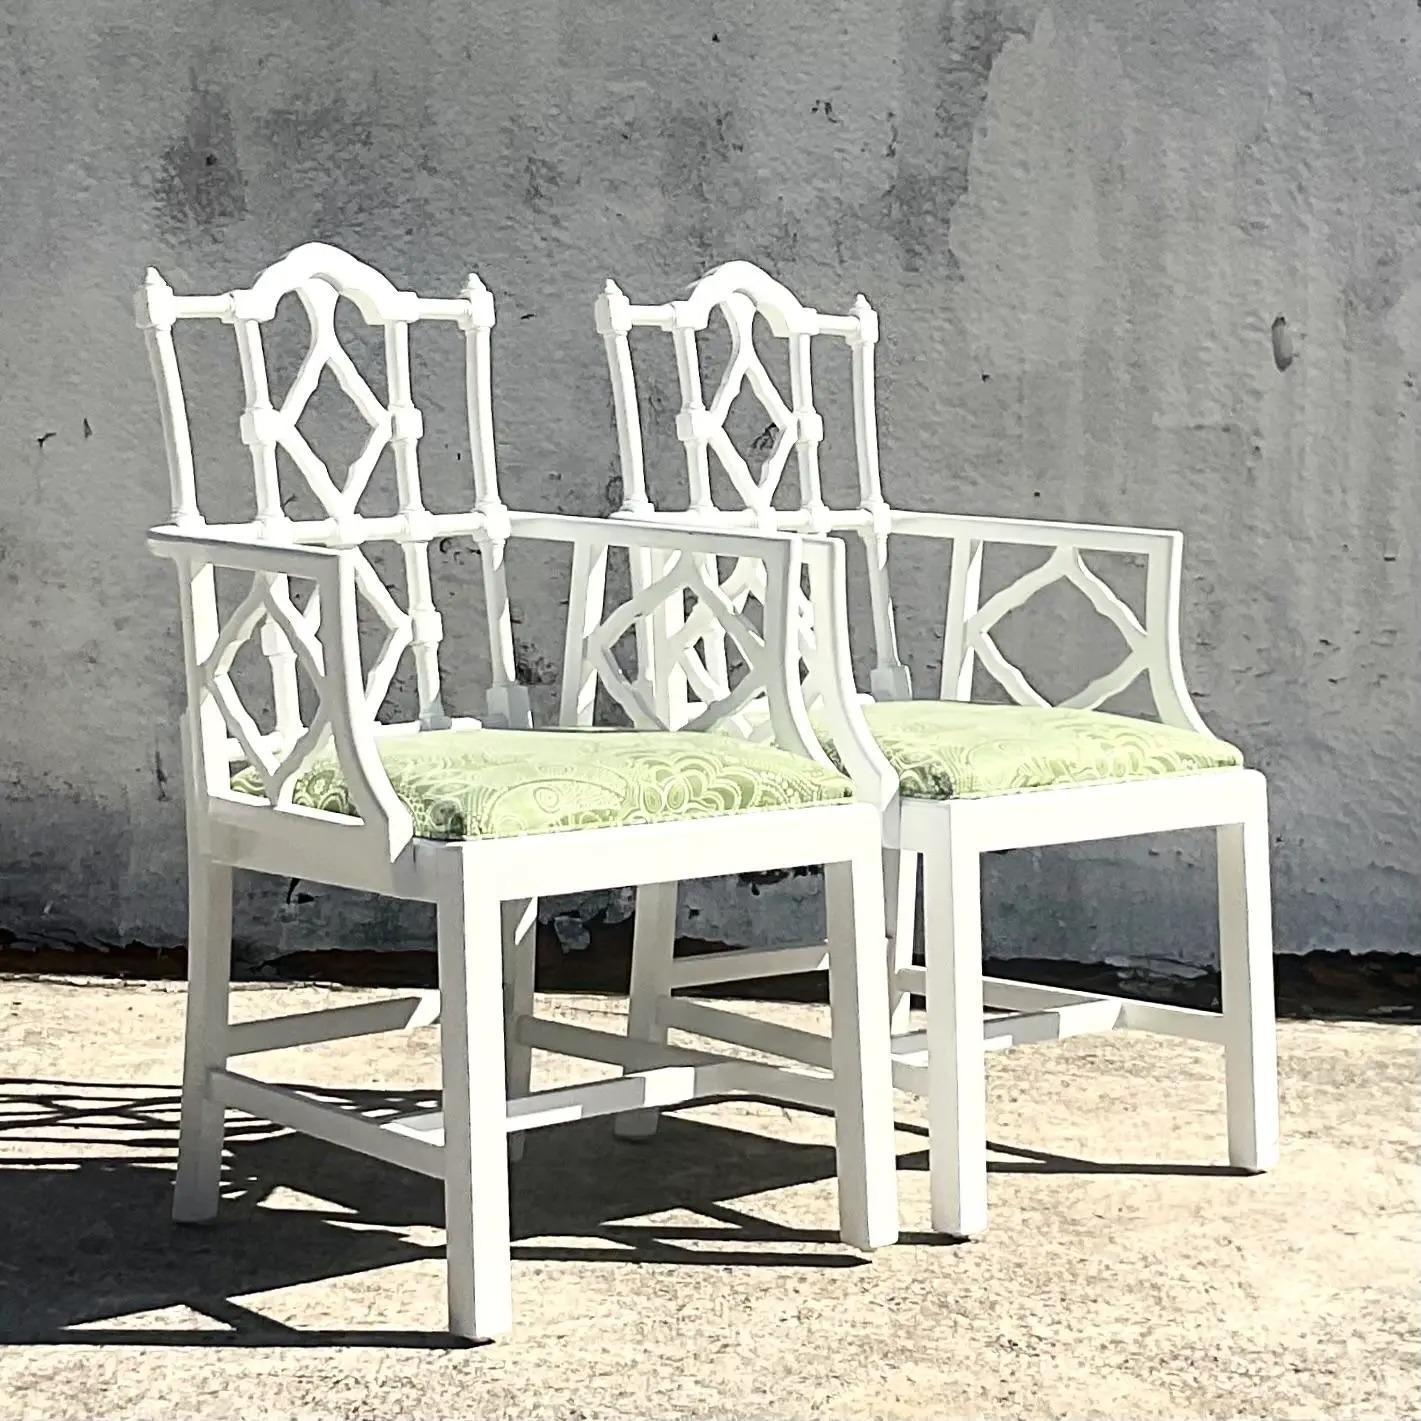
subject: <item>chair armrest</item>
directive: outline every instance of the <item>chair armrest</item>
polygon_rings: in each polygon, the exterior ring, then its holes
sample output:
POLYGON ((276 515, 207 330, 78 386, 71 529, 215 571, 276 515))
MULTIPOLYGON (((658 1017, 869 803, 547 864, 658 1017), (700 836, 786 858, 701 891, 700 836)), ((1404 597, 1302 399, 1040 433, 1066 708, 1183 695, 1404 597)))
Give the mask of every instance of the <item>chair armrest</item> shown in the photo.
MULTIPOLYGON (((211 799, 232 799, 226 738, 231 734, 262 779, 271 808, 305 817, 315 812, 292 809, 295 783, 314 755, 330 740, 360 821, 393 860, 414 835, 410 813, 395 793, 377 751, 375 715, 384 690, 372 695, 362 667, 356 604, 359 552, 277 543, 205 529, 195 532, 164 526, 149 531, 149 551, 175 563, 180 575, 189 694, 190 740, 197 757, 197 782, 211 799), (285 660, 294 703, 295 663, 300 663, 315 689, 317 704, 311 723, 293 736, 263 734, 241 703, 230 681, 230 668, 238 651, 263 623, 274 629, 262 647, 273 661, 285 660), (252 574, 250 590, 224 623, 218 617, 214 579, 217 568, 252 574), (298 611, 288 592, 288 578, 313 582, 312 604, 298 611)), ((408 640, 408 628, 397 628, 380 658, 380 666, 391 666, 408 640)))
POLYGON ((1174 530, 1152 529, 1126 526, 951 514, 923 511, 892 509, 889 515, 891 532, 895 535, 955 540, 960 538, 992 543, 1047 547, 1067 546, 1090 551, 1150 555, 1167 543, 1182 543, 1182 535, 1174 530))
POLYGON ((713 528, 660 516, 656 520, 511 513, 511 536, 568 542, 574 547, 561 708, 563 724, 590 724, 599 681, 639 728, 729 730, 767 740, 828 766, 833 764, 820 742, 820 730, 828 735, 859 796, 883 806, 896 790, 897 780, 865 724, 853 682, 848 640, 843 547, 834 538, 769 531, 713 528), (631 558, 633 589, 629 600, 606 611, 606 554, 611 547, 625 548, 631 558), (628 632, 636 634, 638 672, 630 680, 616 663, 611 650, 628 632), (733 642, 746 666, 733 685, 726 645, 733 642), (759 628, 744 615, 752 597, 764 607, 759 628), (718 559, 733 560, 731 571, 722 575, 718 559), (688 592, 696 604, 686 611, 688 592))
POLYGON ((196 533, 172 525, 150 528, 146 542, 152 555, 181 564, 205 563, 233 570, 292 576, 317 581, 332 568, 341 555, 340 551, 317 546, 282 543, 235 534, 213 526, 196 533))
POLYGON ((1022 705, 1048 704, 1017 668, 1005 659, 989 633, 998 620, 1059 578, 1072 582, 1099 614, 1115 626, 1129 648, 1121 663, 1062 704, 1068 707, 1093 709, 1120 692, 1142 674, 1147 677, 1156 712, 1164 723, 1210 734, 1193 703, 1185 679, 1180 648, 1180 602, 1183 538, 1179 531, 897 510, 890 515, 893 535, 942 539, 952 544, 941 695, 945 700, 970 698, 975 659, 1022 705), (1039 565, 979 605, 979 589, 983 549, 991 544, 1048 548, 1051 554, 1039 565), (1143 557, 1146 565, 1146 594, 1143 620, 1081 558, 1085 551, 1143 557))
POLYGON ((510 537, 632 549, 641 548, 672 552, 683 551, 729 557, 780 557, 776 549, 789 548, 800 534, 748 528, 717 528, 691 521, 677 521, 675 514, 643 519, 622 516, 602 517, 509 510, 510 537))

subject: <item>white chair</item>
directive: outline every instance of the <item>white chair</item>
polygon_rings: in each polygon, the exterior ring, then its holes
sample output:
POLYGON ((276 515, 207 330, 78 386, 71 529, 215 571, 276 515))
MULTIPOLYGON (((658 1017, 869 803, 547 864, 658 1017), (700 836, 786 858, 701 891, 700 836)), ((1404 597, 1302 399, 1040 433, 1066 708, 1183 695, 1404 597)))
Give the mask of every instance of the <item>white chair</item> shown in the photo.
MULTIPOLYGON (((951 1236, 975 1236, 987 1223, 983 1049, 1123 1027, 1220 1043, 1226 1048, 1228 1159, 1243 1170, 1262 1171, 1276 1162, 1278 1140, 1265 780, 1204 726, 1185 685, 1179 647, 1180 533, 908 511, 890 507, 880 484, 874 389, 875 313, 861 294, 846 315, 820 314, 751 263, 731 262, 706 274, 681 301, 635 305, 609 280, 595 307, 614 392, 623 486, 622 517, 848 535, 866 554, 874 633, 872 699, 839 707, 882 752, 839 757, 883 814, 896 1084, 929 1095, 933 1226, 951 1236), (1221 1014, 982 976, 980 862, 985 852, 1200 827, 1217 828, 1221 1014), (1123 660, 1059 706, 1051 706, 1002 652, 991 634, 1002 617, 1064 578, 1125 640, 1123 660), (912 701, 908 670, 898 656, 887 551, 891 537, 936 540, 944 551, 945 646, 937 701, 912 701), (685 451, 686 495, 661 514, 647 481, 629 333, 640 326, 668 332, 674 344, 681 404, 674 431, 685 451), (818 336, 844 341, 851 355, 858 497, 853 506, 830 508, 822 491, 817 457, 824 424, 814 405, 810 350, 818 336), (727 414, 746 385, 768 417, 763 462, 754 470, 726 431, 727 414), (1142 613, 1138 615, 1086 561, 1086 555, 1124 554, 1147 564, 1142 613), (983 601, 979 595, 985 557, 1003 547, 1042 550, 1041 562, 983 601), (729 359, 711 394, 702 388, 703 334, 717 312, 729 330, 729 359), (1096 709, 1144 677, 1159 722, 1108 715, 1096 709), (788 357, 788 399, 767 371, 752 339, 757 313, 788 357), (925 966, 912 964, 918 860, 923 874, 925 966), (972 704, 974 675, 980 668, 1013 704, 972 704), (927 993, 927 1032, 908 1031, 909 992, 927 993), (799 488, 776 501, 793 453, 799 488)), ((647 982, 680 986, 806 970, 822 960, 811 945, 672 961, 669 937, 639 939, 632 1000, 632 1029, 646 1025, 635 994, 647 982)), ((708 1035, 822 1061, 824 1044, 684 1004, 669 1019, 708 1035)), ((825 714, 828 681, 806 679, 812 714, 825 714)), ((801 630, 808 638, 831 609, 815 601, 801 630)), ((665 643, 675 632, 664 622, 651 631, 665 643)), ((641 1116, 622 1130, 650 1128, 641 1116)))
MULTIPOLYGON (((818 749, 789 660, 790 597, 807 562, 832 577, 838 550, 827 542, 773 534, 696 532, 508 513, 495 479, 489 388, 490 295, 474 276, 455 299, 421 299, 331 246, 305 245, 268 269, 251 288, 217 296, 178 296, 151 270, 136 303, 157 382, 172 488, 171 525, 151 530, 149 547, 177 568, 188 694, 183 719, 190 869, 190 976, 175 1218, 202 1222, 218 1209, 225 1109, 237 1109, 443 1180, 447 1216, 449 1328, 467 1337, 492 1338, 512 1325, 506 1139, 558 1122, 729 1092, 762 1093, 835 1111, 843 1238, 870 1249, 897 1237, 878 817, 818 749), (624 1037, 534 1017, 532 937, 538 895, 808 863, 827 864, 836 1033, 831 1076, 700 1052, 648 1050, 624 1037), (570 543, 582 577, 617 547, 664 560, 669 582, 614 611, 597 644, 609 647, 663 596, 695 605, 745 645, 746 670, 730 704, 706 707, 705 728, 756 694, 769 705, 773 744, 756 747, 720 734, 533 732, 515 675, 502 560, 510 537, 570 543), (435 903, 438 922, 439 993, 232 1025, 228 1014, 234 867, 435 903), (236 1057, 439 1021, 442 1109, 383 1118, 233 1069, 236 1057), (172 328, 184 317, 221 321, 234 329, 246 394, 240 428, 255 475, 255 517, 213 525, 203 520, 172 328), (426 509, 415 452, 423 424, 410 390, 409 330, 432 320, 464 331, 474 500, 461 512, 426 509), (431 597, 429 544, 448 537, 471 539, 482 558, 493 672, 487 710, 494 729, 449 715, 441 692, 441 620, 431 597), (313 451, 298 426, 307 403, 328 369, 371 431, 360 455, 337 477, 313 451), (284 399, 270 391, 262 331, 285 294, 295 293, 310 320, 310 347, 284 399), (699 577, 700 560, 717 555, 757 561, 766 585, 763 623, 753 630, 699 577), (528 1092, 533 1047, 635 1069, 592 1085, 528 1092), (387 391, 376 396, 337 337, 335 315, 341 297, 383 338, 387 391), (258 632, 271 675, 272 729, 262 729, 233 676, 234 659, 258 632), (419 713, 409 724, 379 723, 398 661, 413 656, 419 713), (359 500, 387 445, 391 449, 399 511, 379 517, 361 513, 359 500), (404 563, 406 606, 384 585, 366 551, 380 541, 396 545, 404 563), (287 466, 322 506, 319 517, 290 517, 282 500, 287 466), (241 576, 244 593, 229 615, 219 611, 219 577, 241 576), (378 623, 379 646, 361 646, 361 613, 378 623)), ((625 682, 609 652, 596 674, 616 692, 625 682)), ((578 635, 596 640, 599 627, 582 616, 578 635)))

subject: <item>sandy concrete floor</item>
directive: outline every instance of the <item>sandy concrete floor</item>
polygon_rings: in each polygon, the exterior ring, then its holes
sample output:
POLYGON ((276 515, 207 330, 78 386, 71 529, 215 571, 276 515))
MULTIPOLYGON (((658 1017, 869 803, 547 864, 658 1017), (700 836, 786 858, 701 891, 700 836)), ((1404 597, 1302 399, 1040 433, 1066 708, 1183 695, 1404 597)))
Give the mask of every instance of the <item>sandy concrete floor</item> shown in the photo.
MULTIPOLYGON (((981 1243, 947 1247, 928 1235, 922 1105, 900 1100, 900 1174, 905 1242, 865 1263, 836 1244, 829 1123, 753 1102, 701 1107, 669 1119, 652 1145, 614 1143, 606 1121, 535 1135, 515 1176, 517 1333, 491 1348, 449 1348, 444 1337, 440 1193, 434 1183, 234 1117, 226 1210, 214 1228, 178 1230, 166 1221, 175 1128, 182 992, 164 986, 3 980, 0 995, 0 1417, 115 1417, 1002 1417, 1401 1417, 1421 1414, 1415 1322, 1421 1259, 1417 1228, 1417 1031, 1393 1025, 1286 1024, 1282 1030, 1285 1147, 1281 1169, 1266 1178, 1235 1177, 1222 1167, 1222 1059, 1213 1049, 1138 1035, 1096 1038, 990 1058, 993 1230, 981 1243)), ((421 1100, 434 1078, 434 1033, 424 1032, 270 1057, 272 1077, 388 1091, 401 1103, 421 1100)), ((242 1016, 370 996, 345 989, 262 987, 238 991, 242 1016)), ((614 1000, 544 1001, 550 1012, 596 1023, 620 1012, 614 1000)), ((775 1006, 774 1013, 808 1024, 816 1008, 775 1006)))

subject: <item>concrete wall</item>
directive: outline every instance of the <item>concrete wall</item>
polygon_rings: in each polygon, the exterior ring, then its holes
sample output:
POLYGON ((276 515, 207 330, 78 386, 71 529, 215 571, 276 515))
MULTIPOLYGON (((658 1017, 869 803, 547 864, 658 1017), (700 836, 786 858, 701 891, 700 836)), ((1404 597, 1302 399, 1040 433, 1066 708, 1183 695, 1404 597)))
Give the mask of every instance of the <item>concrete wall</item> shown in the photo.
MULTIPOLYGON (((158 420, 128 299, 150 261, 183 290, 240 285, 291 245, 316 236, 343 244, 417 289, 452 290, 473 265, 499 298, 496 398, 504 482, 515 501, 601 512, 615 471, 608 393, 589 302, 605 273, 647 296, 671 295, 711 262, 740 255, 769 265, 809 301, 830 309, 866 290, 882 312, 881 415, 889 495, 905 506, 1177 525, 1188 535, 1185 656, 1207 716, 1273 778, 1280 948, 1416 948, 1421 739, 1416 568, 1421 352, 1421 17, 1413 0, 971 0, 718 3, 315 0, 7 0, 0 23, 0 590, 0 925, 49 939, 179 941, 183 931, 182 811, 176 770, 179 661, 170 575, 142 553, 142 530, 166 513, 158 420), (1281 314, 1293 347, 1276 358, 1270 328, 1281 314)), ((998 951, 1202 962, 1212 937, 1208 845, 1187 839, 996 859, 989 930, 998 951)), ((271 884, 249 891, 242 931, 259 948, 416 940, 429 931, 423 912, 271 884)), ((749 941, 814 913, 811 882, 800 878, 759 893, 701 892, 689 932, 749 941)), ((922 689, 936 670, 941 571, 909 557, 901 568, 902 626, 922 689)), ((521 572, 523 663, 543 681, 555 673, 560 589, 536 565, 521 572)), ((459 477, 455 387, 428 368, 432 478, 459 477)), ((1063 638, 1065 600, 1016 634, 1050 687, 1080 664, 1063 638)), ((231 425, 234 373, 228 355, 198 361, 193 391, 231 425)), ((472 567, 450 563, 451 596, 474 583, 472 567)), ((234 444, 214 471, 245 478, 234 444)))

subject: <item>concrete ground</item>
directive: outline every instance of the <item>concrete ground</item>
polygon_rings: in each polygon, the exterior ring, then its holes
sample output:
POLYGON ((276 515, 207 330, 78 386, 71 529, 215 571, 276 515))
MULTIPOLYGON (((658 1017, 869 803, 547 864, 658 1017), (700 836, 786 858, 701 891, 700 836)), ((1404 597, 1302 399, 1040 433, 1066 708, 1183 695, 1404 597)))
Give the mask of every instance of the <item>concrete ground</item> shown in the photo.
MULTIPOLYGON (((452 1348, 443 1335, 442 1207, 434 1183, 235 1117, 230 1131, 229 1202, 214 1228, 178 1230, 166 1220, 175 1134, 182 992, 167 984, 0 980, 0 1416, 6 1418, 609 1417, 1396 1418, 1421 1414, 1415 1323, 1421 1267, 1417 1228, 1417 1030, 1406 1026, 1299 1023, 1281 1027, 1284 1155, 1276 1174, 1247 1179, 1222 1168, 1222 1069, 1216 1049, 1139 1035, 1087 1039, 990 1058, 993 1227, 983 1242, 949 1247, 928 1234, 922 1104, 899 1101, 903 1243, 865 1262, 836 1243, 829 1122, 758 1103, 720 1104, 679 1113, 649 1146, 616 1143, 605 1121, 535 1135, 515 1176, 515 1335, 494 1347, 452 1348)), ((433 1032, 311 1049, 303 1078, 417 1102, 435 1079, 433 1032)), ((341 988, 239 988, 240 1015, 304 1009, 373 995, 341 988)), ((558 997, 543 1008, 591 1023, 617 1016, 615 1000, 558 997)), ((290 1053, 270 1059, 274 1078, 302 1079, 290 1053)), ((775 1005, 776 1016, 809 1022, 818 1008, 775 1005)))

